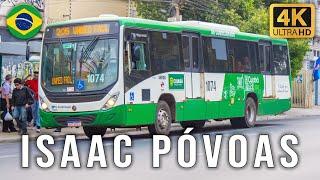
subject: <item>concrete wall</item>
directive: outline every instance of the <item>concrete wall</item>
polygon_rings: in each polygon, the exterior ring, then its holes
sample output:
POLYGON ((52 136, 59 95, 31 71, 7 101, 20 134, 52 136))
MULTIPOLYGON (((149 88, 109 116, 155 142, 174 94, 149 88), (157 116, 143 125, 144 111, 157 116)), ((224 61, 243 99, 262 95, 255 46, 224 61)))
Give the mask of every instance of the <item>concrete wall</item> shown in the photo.
POLYGON ((120 16, 128 16, 129 12, 128 11, 129 0, 104 0, 82 1, 71 1, 71 5, 69 0, 61 0, 57 1, 51 0, 47 0, 49 1, 45 1, 46 8, 47 20, 48 24, 55 22, 71 19, 75 19, 89 17, 96 17, 102 14, 114 14, 120 16))

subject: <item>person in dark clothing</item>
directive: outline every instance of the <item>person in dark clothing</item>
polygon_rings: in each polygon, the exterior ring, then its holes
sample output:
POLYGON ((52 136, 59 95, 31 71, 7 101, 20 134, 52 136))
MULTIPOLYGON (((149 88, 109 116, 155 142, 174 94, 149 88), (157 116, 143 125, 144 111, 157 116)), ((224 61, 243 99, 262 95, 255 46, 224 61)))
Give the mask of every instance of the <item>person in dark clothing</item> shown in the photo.
POLYGON ((1 113, 1 118, 3 121, 3 127, 2 131, 5 132, 16 132, 17 130, 15 129, 13 121, 5 121, 4 118, 8 111, 10 112, 8 113, 13 113, 11 112, 12 98, 12 90, 11 85, 12 81, 12 77, 9 73, 5 78, 5 82, 2 84, 1 95, 1 108, 3 111, 2 115, 1 113))
POLYGON ((33 98, 26 87, 23 87, 22 82, 23 81, 19 78, 16 78, 14 81, 15 89, 14 89, 12 94, 13 116, 19 123, 18 123, 20 127, 19 127, 21 130, 21 134, 23 135, 27 134, 27 113, 26 109, 30 107, 33 103, 33 98))

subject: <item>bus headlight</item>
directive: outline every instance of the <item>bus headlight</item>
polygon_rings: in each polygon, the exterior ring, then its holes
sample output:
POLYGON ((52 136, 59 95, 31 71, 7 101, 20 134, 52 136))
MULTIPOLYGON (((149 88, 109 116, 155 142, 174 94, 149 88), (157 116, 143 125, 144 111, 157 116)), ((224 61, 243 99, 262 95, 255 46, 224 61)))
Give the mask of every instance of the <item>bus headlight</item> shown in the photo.
POLYGON ((114 95, 113 95, 109 98, 105 104, 102 109, 105 109, 103 110, 111 108, 115 105, 117 100, 119 96, 119 93, 118 93, 114 95))
POLYGON ((49 108, 47 104, 41 99, 43 98, 40 98, 40 106, 41 104, 40 108, 45 111, 48 112, 49 112, 49 108))
POLYGON ((47 104, 44 102, 41 104, 41 108, 44 110, 47 110, 48 108, 47 104))

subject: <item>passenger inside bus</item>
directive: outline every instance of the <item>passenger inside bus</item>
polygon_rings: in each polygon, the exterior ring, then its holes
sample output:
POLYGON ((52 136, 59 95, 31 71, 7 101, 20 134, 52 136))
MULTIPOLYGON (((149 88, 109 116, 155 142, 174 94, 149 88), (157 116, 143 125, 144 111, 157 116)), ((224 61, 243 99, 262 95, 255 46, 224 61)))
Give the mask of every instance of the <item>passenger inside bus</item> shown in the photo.
POLYGON ((235 72, 244 72, 244 64, 243 66, 242 61, 238 60, 236 63, 235 72))
POLYGON ((251 72, 252 68, 251 66, 251 62, 248 56, 246 56, 242 59, 244 59, 243 62, 244 62, 243 69, 244 67, 244 72, 251 72))
POLYGON ((135 43, 131 43, 131 53, 132 51, 131 58, 131 68, 134 70, 146 70, 146 66, 144 50, 144 45, 143 43, 133 42, 135 43))

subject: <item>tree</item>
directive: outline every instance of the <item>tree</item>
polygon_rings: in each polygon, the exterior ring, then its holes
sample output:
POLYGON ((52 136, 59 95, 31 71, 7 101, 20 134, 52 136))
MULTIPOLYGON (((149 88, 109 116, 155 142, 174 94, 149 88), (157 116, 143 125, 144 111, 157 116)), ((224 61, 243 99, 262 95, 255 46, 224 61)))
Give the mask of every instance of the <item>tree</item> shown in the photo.
MULTIPOLYGON (((183 18, 183 20, 197 20, 210 22, 229 25, 238 26, 241 31, 265 35, 269 35, 269 21, 268 8, 271 3, 293 3, 299 0, 221 0, 217 1, 207 0, 198 0, 194 1, 190 0, 183 0, 180 5, 183 18)), ((171 5, 166 1, 158 2, 160 1, 150 2, 138 0, 137 8, 138 12, 138 15, 144 18, 166 21, 169 15, 168 11, 171 5)), ((292 77, 296 77, 296 75, 302 67, 303 57, 309 49, 308 42, 310 41, 306 39, 288 39, 291 61, 291 71, 292 77)))
POLYGON ((167 20, 169 17, 169 11, 168 13, 171 4, 165 2, 157 1, 149 1, 149 2, 138 0, 137 3, 137 10, 138 16, 142 17, 143 18, 162 21, 167 21, 167 20))

